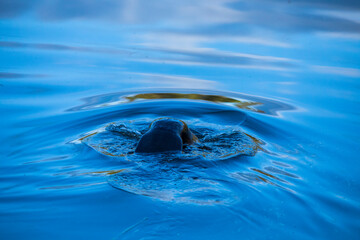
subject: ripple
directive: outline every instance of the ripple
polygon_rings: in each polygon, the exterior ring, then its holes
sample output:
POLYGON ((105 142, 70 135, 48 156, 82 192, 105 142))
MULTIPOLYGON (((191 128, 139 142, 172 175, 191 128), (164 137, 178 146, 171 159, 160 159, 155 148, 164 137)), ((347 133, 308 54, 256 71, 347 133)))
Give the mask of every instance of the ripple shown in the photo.
POLYGON ((157 90, 153 92, 121 93, 108 94, 87 98, 85 104, 68 110, 68 112, 89 110, 90 116, 80 125, 87 128, 94 126, 91 130, 81 134, 71 143, 77 146, 86 146, 107 159, 111 159, 113 163, 111 168, 122 169, 117 171, 93 171, 80 174, 86 174, 106 176, 108 183, 113 187, 126 192, 168 202, 207 205, 220 204, 225 206, 242 200, 237 194, 239 183, 244 184, 257 188, 262 184, 276 187, 293 193, 291 179, 299 178, 294 174, 289 172, 281 166, 289 166, 281 161, 281 154, 270 152, 271 142, 279 136, 283 137, 289 134, 270 124, 264 122, 252 114, 263 114, 277 116, 279 111, 293 109, 290 105, 276 101, 254 96, 247 98, 243 94, 207 91, 193 92, 173 92, 157 90), (191 145, 185 145, 182 153, 136 154, 135 149, 140 138, 148 129, 153 120, 161 117, 167 117, 180 119, 186 122, 199 141, 191 145), (262 167, 255 163, 255 157, 259 151, 280 164, 262 167))
MULTIPOLYGON (((205 205, 212 204, 228 204, 236 199, 234 193, 220 180, 214 177, 207 169, 213 165, 211 161, 243 156, 254 156, 256 152, 262 150, 261 144, 265 144, 252 136, 243 132, 238 126, 224 126, 198 121, 200 120, 187 122, 190 128, 198 138, 199 142, 185 147, 182 153, 176 154, 167 153, 161 154, 134 154, 136 145, 140 138, 147 130, 150 123, 147 119, 136 119, 131 121, 119 123, 112 123, 90 132, 71 142, 77 144, 85 144, 101 154, 122 159, 132 162, 136 165, 118 172, 110 172, 108 179, 110 186, 135 194, 146 196, 164 201, 182 202, 205 205)), ((220 175, 220 179, 225 177, 220 175)))
POLYGON ((100 95, 82 99, 85 103, 79 106, 68 109, 67 111, 76 111, 87 110, 106 107, 132 103, 142 101, 173 99, 177 100, 204 101, 213 103, 226 105, 241 109, 264 114, 275 115, 280 111, 290 110, 294 110, 294 107, 288 104, 270 99, 236 93, 224 92, 219 91, 199 90, 194 91, 187 89, 158 89, 154 90, 146 90, 134 92, 123 92, 100 95))
MULTIPOLYGON (((191 120, 188 124, 192 132, 194 132, 199 141, 189 146, 184 146, 182 153, 182 157, 195 157, 200 156, 206 159, 213 160, 222 159, 242 155, 251 156, 255 155, 258 150, 265 150, 260 146, 264 144, 261 140, 242 131, 240 127, 236 126, 224 126, 198 121, 192 122, 191 120)), ((151 122, 141 119, 137 119, 127 123, 112 123, 104 127, 94 130, 75 140, 71 143, 84 143, 100 153, 108 156, 117 157, 124 157, 134 154, 137 143, 142 135, 147 131, 148 127, 151 122)))
POLYGON ((41 190, 63 190, 67 189, 80 188, 89 187, 97 185, 105 184, 107 182, 99 182, 95 183, 80 184, 66 185, 57 186, 45 187, 39 189, 41 190))
POLYGON ((267 115, 266 118, 278 118, 279 111, 294 108, 284 103, 255 96, 247 96, 242 94, 211 91, 172 92, 157 90, 153 92, 118 93, 89 97, 86 104, 73 108, 55 119, 39 119, 37 123, 39 127, 23 136, 24 145, 19 145, 17 152, 22 152, 21 148, 36 149, 45 142, 52 148, 40 150, 45 154, 60 145, 57 140, 66 139, 69 144, 61 152, 72 152, 58 162, 58 166, 53 168, 50 156, 41 159, 28 159, 27 166, 41 165, 46 174, 62 181, 52 185, 41 186, 42 189, 68 189, 82 187, 90 181, 90 185, 106 181, 113 187, 122 191, 160 201, 202 205, 231 205, 243 199, 237 194, 243 185, 258 190, 265 186, 278 188, 293 193, 293 179, 302 179, 292 172, 288 161, 284 162, 285 157, 290 158, 295 147, 284 144, 293 135, 277 125, 263 121, 261 117, 267 115), (176 118, 185 121, 200 141, 185 147, 180 154, 135 154, 134 150, 139 139, 148 129, 151 122, 162 117, 176 118))
POLYGON ((129 192, 165 201, 184 203, 192 203, 205 205, 210 204, 224 204, 228 203, 234 199, 234 194, 225 186, 220 182, 214 179, 202 177, 195 173, 188 173, 180 171, 180 169, 159 167, 158 165, 154 165, 155 169, 151 168, 147 170, 145 169, 139 169, 119 174, 114 174, 109 177, 109 183, 114 187, 129 192))

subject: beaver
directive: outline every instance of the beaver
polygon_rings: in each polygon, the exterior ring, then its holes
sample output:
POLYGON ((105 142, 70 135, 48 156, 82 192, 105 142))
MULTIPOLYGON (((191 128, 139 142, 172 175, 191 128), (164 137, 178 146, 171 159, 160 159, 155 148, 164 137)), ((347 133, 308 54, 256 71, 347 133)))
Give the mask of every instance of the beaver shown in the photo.
POLYGON ((191 132, 186 123, 180 120, 174 119, 160 119, 153 121, 150 125, 149 129, 141 138, 136 147, 135 152, 140 153, 155 153, 173 151, 182 151, 184 144, 191 144, 195 141, 197 141, 197 137, 191 132))

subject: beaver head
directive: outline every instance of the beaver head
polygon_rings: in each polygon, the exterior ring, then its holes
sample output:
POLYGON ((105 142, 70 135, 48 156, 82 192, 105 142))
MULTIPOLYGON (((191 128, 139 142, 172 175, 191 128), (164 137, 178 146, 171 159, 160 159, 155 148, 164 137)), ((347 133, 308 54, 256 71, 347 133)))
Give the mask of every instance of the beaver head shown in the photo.
POLYGON ((151 153, 171 151, 181 151, 183 148, 183 144, 191 144, 198 139, 190 130, 186 124, 186 123, 180 120, 172 119, 159 119, 151 123, 149 129, 141 138, 136 148, 135 152, 142 153, 151 153))

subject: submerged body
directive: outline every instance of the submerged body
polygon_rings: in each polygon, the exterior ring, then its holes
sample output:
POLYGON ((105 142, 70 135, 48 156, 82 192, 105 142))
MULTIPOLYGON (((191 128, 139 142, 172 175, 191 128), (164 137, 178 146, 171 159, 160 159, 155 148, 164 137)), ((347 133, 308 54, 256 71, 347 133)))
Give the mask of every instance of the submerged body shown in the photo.
POLYGON ((161 120, 156 120, 150 125, 150 129, 142 136, 136 148, 135 152, 142 153, 152 153, 172 151, 181 151, 184 144, 192 144, 197 138, 190 130, 184 122, 179 120, 173 119, 159 119, 161 120))

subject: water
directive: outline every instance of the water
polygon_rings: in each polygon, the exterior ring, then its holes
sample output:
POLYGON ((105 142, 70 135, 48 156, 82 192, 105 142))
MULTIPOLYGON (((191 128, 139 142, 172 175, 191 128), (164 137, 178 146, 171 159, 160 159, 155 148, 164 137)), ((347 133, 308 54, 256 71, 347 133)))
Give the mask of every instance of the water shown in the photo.
POLYGON ((0 0, 0 96, 1 102, 0 239, 292 239, 358 239, 360 234, 360 181, 358 164, 360 52, 360 6, 358 1, 266 1, 262 0, 248 1, 217 0, 213 1, 80 1, 43 1, 0 0), (161 117, 171 117, 185 121, 201 141, 177 154, 142 155, 132 153, 138 139, 152 121, 161 117))

